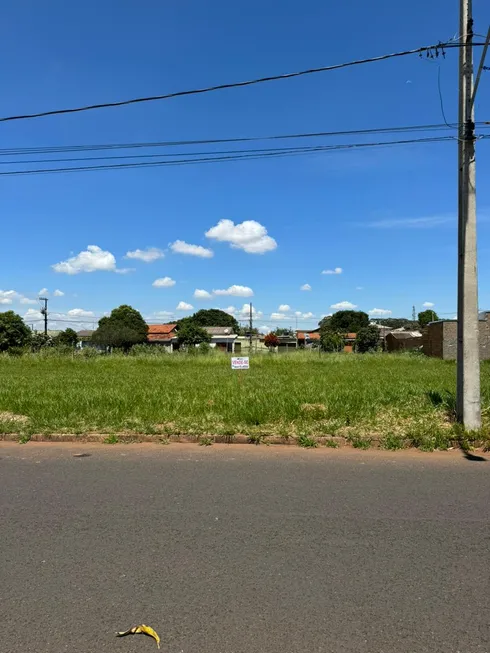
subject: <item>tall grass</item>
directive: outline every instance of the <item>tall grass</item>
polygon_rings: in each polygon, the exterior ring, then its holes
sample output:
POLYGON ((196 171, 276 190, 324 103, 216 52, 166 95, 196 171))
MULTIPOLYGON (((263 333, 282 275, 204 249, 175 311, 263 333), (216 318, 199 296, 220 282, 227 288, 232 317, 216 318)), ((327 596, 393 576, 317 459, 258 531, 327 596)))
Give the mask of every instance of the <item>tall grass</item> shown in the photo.
MULTIPOLYGON (((428 358, 394 355, 322 355, 296 352, 289 355, 258 355, 251 358, 250 371, 233 371, 226 355, 100 356, 92 358, 52 356, 0 357, 0 431, 17 431, 21 428, 40 433, 59 432, 81 433, 89 431, 114 432, 174 433, 231 435, 236 433, 290 435, 367 435, 406 434, 414 431, 451 428, 451 412, 448 408, 448 398, 453 397, 455 389, 455 367, 453 363, 428 358), (28 420, 20 421, 19 416, 26 416, 28 420)), ((482 385, 484 405, 490 407, 490 364, 482 366, 482 385)))

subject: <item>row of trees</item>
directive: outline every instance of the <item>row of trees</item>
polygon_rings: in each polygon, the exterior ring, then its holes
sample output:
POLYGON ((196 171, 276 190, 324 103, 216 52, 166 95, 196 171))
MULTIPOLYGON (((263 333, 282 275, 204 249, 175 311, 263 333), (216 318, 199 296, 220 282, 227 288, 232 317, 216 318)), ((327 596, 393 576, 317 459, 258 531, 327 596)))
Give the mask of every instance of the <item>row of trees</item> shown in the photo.
POLYGON ((69 328, 53 337, 44 334, 34 333, 30 330, 19 315, 12 311, 0 312, 0 352, 8 351, 12 351, 29 348, 34 351, 37 351, 44 347, 50 346, 65 347, 75 347, 78 340, 77 334, 74 330, 69 328))

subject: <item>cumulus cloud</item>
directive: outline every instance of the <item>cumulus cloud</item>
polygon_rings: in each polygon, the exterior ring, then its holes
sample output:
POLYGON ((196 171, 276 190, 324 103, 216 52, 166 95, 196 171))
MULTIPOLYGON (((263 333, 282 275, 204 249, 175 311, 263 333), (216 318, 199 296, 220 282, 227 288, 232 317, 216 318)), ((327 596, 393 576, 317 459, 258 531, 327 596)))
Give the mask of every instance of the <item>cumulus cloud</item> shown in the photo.
POLYGON ((183 311, 188 311, 193 310, 194 307, 190 304, 183 301, 180 301, 177 306, 176 309, 176 310, 183 311))
POLYGON ((274 238, 269 236, 265 227, 255 220, 248 220, 236 225, 230 219, 223 219, 205 233, 206 237, 222 242, 228 242, 234 248, 243 250, 248 253, 255 254, 263 254, 277 248, 277 244, 274 238))
POLYGON ((175 280, 167 276, 166 277, 160 278, 155 279, 155 280, 152 284, 154 287, 159 288, 165 288, 174 286, 176 284, 175 280))
MULTIPOLYGON (((250 304, 246 303, 245 303, 239 311, 239 314, 244 317, 248 318, 250 314, 250 304)), ((258 311, 255 307, 256 306, 252 306, 252 317, 259 319, 263 315, 262 311, 258 311)))
POLYGON ((386 317, 392 314, 392 311, 390 310, 378 308, 374 308, 369 311, 368 312, 370 316, 375 317, 386 317))
POLYGON ((284 313, 276 312, 275 312, 271 314, 271 320, 276 320, 278 321, 286 319, 287 317, 284 313))
POLYGON ((271 330, 269 326, 264 325, 259 327, 258 326, 258 331, 263 334, 268 334, 270 331, 271 330))
POLYGON ((169 245, 173 252, 176 253, 200 257, 205 258, 210 258, 214 256, 214 252, 212 250, 199 245, 189 244, 182 240, 177 240, 169 245))
POLYGON ((311 312, 306 312, 296 311, 295 314, 296 317, 306 319, 314 317, 314 314, 311 312))
POLYGON ((223 309, 223 311, 230 314, 230 315, 234 315, 236 313, 237 309, 233 306, 226 307, 228 308, 223 309))
POLYGON ((16 291, 12 290, 6 291, 0 290, 0 305, 9 305, 15 302, 19 302, 21 304, 37 304, 37 300, 29 298, 16 291))
POLYGON ((322 274, 325 275, 338 275, 342 274, 343 270, 341 267, 337 267, 333 269, 327 269, 322 271, 322 274))
POLYGON ((279 312, 287 312, 291 310, 291 308, 289 305, 285 304, 281 304, 278 309, 279 312))
POLYGON ((300 290, 305 291, 311 291, 312 289, 311 285, 307 283, 304 283, 300 288, 300 290))
POLYGON ((84 272, 106 271, 111 272, 116 272, 116 260, 114 256, 111 252, 102 250, 99 246, 93 245, 89 245, 86 250, 82 251, 78 254, 65 260, 51 266, 55 272, 71 275, 75 275, 84 272))
POLYGON ((334 309, 335 310, 347 310, 356 309, 357 307, 358 306, 348 301, 343 301, 339 302, 330 306, 330 308, 334 309))
POLYGON ((164 253, 161 249, 154 247, 147 247, 145 250, 139 249, 126 252, 125 258, 129 259, 133 259, 140 260, 147 263, 153 262, 159 259, 164 258, 164 253))
POLYGON ((434 307, 435 305, 434 303, 430 302, 424 302, 423 305, 424 308, 428 308, 429 309, 434 307))
POLYGON ((211 293, 203 289, 195 289, 194 294, 193 296, 197 299, 205 299, 203 300, 211 299, 212 297, 211 293))
POLYGON ((65 293, 62 291, 58 289, 56 289, 53 294, 54 297, 60 297, 64 296, 65 293))
POLYGON ((233 285, 226 289, 217 289, 213 290, 213 294, 219 296, 227 296, 225 295, 240 297, 250 297, 255 294, 251 288, 239 285, 233 285))
POLYGON ((71 317, 92 317, 94 316, 94 312, 78 308, 75 308, 68 311, 67 315, 71 317))
POLYGON ((43 295, 48 296, 49 294, 49 292, 47 288, 42 288, 38 291, 38 295, 41 296, 43 295))

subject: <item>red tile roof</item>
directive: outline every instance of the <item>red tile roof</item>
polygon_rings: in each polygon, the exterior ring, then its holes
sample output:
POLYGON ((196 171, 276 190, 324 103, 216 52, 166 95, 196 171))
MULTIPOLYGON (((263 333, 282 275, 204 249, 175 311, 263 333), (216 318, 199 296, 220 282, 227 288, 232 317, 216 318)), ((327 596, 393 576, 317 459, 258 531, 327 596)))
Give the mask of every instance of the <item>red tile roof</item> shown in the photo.
POLYGON ((172 339, 175 335, 176 324, 153 324, 148 326, 148 341, 168 341, 172 339))
POLYGON ((308 339, 311 340, 319 340, 321 335, 317 332, 305 332, 298 331, 297 334, 297 338, 301 340, 306 338, 305 337, 305 333, 308 335, 308 339))

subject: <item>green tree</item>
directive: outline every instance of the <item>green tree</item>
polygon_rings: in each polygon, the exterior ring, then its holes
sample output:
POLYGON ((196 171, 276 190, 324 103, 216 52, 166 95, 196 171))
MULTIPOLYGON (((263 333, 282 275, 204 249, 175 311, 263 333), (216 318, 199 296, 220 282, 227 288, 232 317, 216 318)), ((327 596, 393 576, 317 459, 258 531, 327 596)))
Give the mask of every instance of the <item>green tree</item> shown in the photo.
POLYGON ((418 321, 421 328, 423 328, 431 322, 439 320, 439 318, 433 309, 429 309, 418 313, 418 321))
POLYGON ((347 310, 341 310, 323 319, 319 324, 321 331, 332 331, 338 333, 357 333, 360 329, 369 326, 369 317, 367 313, 361 311, 347 310))
POLYGON ((284 336, 295 337, 295 335, 294 331, 290 328, 277 328, 272 332, 277 336, 284 336))
POLYGON ((31 351, 36 352, 53 346, 54 342, 53 338, 47 334, 43 333, 34 333, 30 340, 30 345, 31 351))
POLYGON ((369 326, 361 328, 357 333, 355 345, 356 351, 360 353, 364 353, 377 350, 380 343, 379 329, 373 325, 369 325, 369 326))
POLYGON ((208 343, 211 341, 211 337, 205 329, 191 321, 189 322, 185 322, 178 327, 177 334, 178 342, 180 346, 188 347, 192 347, 196 345, 200 345, 202 343, 208 343))
POLYGON ((97 330, 92 334, 92 341, 97 344, 118 348, 128 351, 133 345, 147 342, 147 336, 148 326, 139 312, 130 306, 126 305, 122 305, 112 311, 109 317, 104 317, 99 321, 97 330))
POLYGON ((53 338, 53 345, 58 346, 72 347, 73 348, 77 345, 78 341, 78 337, 76 332, 72 328, 68 328, 64 331, 62 331, 53 338))
POLYGON ((404 328, 408 330, 416 330, 419 326, 417 321, 411 320, 404 318, 388 318, 380 319, 376 318, 376 323, 380 325, 388 327, 392 329, 404 328))
POLYGON ((12 311, 7 311, 0 314, 0 351, 7 351, 11 348, 16 347, 24 347, 28 345, 32 336, 31 332, 20 316, 12 311))
POLYGON ((344 345, 344 340, 342 336, 336 333, 326 330, 320 335, 320 346, 322 351, 329 352, 342 352, 344 345))
POLYGON ((201 309, 192 315, 181 320, 177 324, 186 323, 190 321, 201 327, 219 326, 220 327, 231 327, 234 333, 238 333, 239 325, 236 319, 231 315, 219 309, 201 309))

